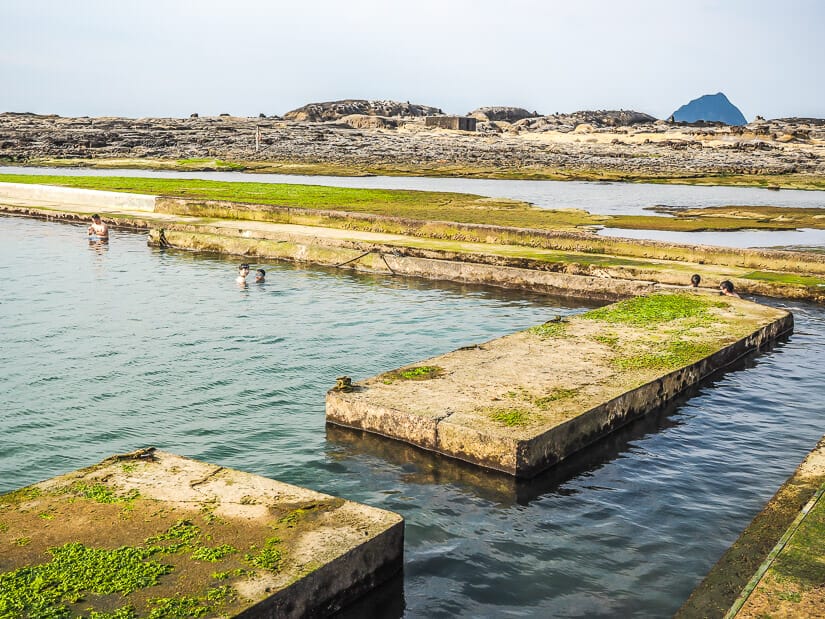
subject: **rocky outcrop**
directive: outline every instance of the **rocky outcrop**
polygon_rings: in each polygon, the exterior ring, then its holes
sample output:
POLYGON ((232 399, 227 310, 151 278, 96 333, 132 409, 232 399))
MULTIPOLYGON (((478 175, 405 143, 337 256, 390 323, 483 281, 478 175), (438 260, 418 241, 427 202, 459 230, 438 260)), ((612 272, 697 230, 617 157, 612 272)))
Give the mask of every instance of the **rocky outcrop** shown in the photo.
POLYGON ((536 112, 530 112, 525 109, 517 107, 499 106, 477 108, 467 115, 475 118, 480 122, 501 121, 512 123, 523 119, 537 117, 540 115, 536 112))
POLYGON ((364 100, 351 99, 347 100, 317 103, 311 103, 284 114, 284 119, 289 120, 307 122, 316 122, 337 120, 345 116, 358 115, 390 117, 418 117, 443 114, 442 109, 430 106, 385 100, 364 100))
POLYGON ((556 114, 524 119, 513 124, 520 130, 535 132, 557 131, 566 132, 573 131, 578 125, 587 124, 594 128, 607 128, 626 127, 648 123, 655 123, 657 119, 647 114, 631 110, 600 110, 596 111, 580 111, 567 114, 556 114))
POLYGON ((583 112, 524 119, 511 124, 503 120, 478 123, 476 133, 427 129, 422 118, 400 118, 366 115, 345 116, 329 122, 303 122, 237 117, 157 118, 67 118, 26 114, 0 114, 0 159, 21 162, 49 158, 104 159, 190 159, 337 164, 360 168, 394 166, 426 170, 442 167, 530 172, 544 168, 570 171, 599 169, 637 175, 825 173, 825 124, 770 120, 739 127, 722 126, 692 127, 657 121, 616 127, 606 126, 617 118, 638 119, 635 112, 583 112))
POLYGON ((746 125, 747 121, 739 109, 729 101, 722 92, 711 95, 704 95, 682 106, 672 114, 672 119, 677 122, 687 122, 691 123, 699 121, 712 122, 720 122, 730 125, 746 125))
POLYGON ((360 129, 394 129, 398 127, 400 119, 381 116, 375 116, 360 114, 353 114, 339 118, 340 122, 353 128, 360 129))

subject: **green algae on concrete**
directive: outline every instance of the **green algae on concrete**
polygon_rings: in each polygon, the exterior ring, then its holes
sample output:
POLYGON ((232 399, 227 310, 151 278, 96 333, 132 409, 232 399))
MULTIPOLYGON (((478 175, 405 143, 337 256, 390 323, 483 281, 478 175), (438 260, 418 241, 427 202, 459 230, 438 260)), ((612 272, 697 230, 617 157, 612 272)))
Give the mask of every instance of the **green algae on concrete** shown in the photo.
POLYGON ((401 516, 286 484, 150 449, 110 459, 92 467, 45 481, 0 497, 0 617, 135 617, 268 616, 291 617, 330 613, 397 573, 402 563, 403 523, 401 516))
POLYGON ((714 566, 675 615, 677 619, 697 617, 727 617, 741 619, 752 619, 768 617, 822 617, 825 606, 825 461, 825 437, 823 437, 796 470, 714 566))
POLYGON ((443 374, 426 381, 387 381, 384 374, 354 384, 351 393, 331 391, 327 394, 327 421, 380 434, 459 459, 521 477, 534 476, 624 424, 659 407, 698 381, 793 329, 790 313, 736 298, 686 291, 640 297, 565 320, 560 320, 472 347, 467 347, 416 364, 442 368, 443 374))
MULTIPOLYGON (((732 280, 740 292, 825 302, 825 256, 809 253, 732 249, 603 238, 582 233, 520 229, 483 225, 405 220, 364 214, 231 203, 207 203, 208 208, 229 218, 243 212, 245 220, 197 217, 184 213, 204 202, 152 197, 157 209, 137 212, 124 207, 108 208, 96 204, 62 204, 60 196, 68 190, 46 186, 0 183, 0 210, 13 214, 65 221, 85 220, 90 212, 101 211, 111 227, 138 228, 167 227, 166 247, 172 247, 304 262, 362 270, 521 288, 549 294, 613 300, 642 292, 654 283, 683 286, 695 272, 712 288, 724 279, 732 280), (58 192, 49 201, 48 189, 58 192)), ((151 237, 157 245, 157 229, 151 237)), ((87 194, 101 192, 70 190, 87 194)))

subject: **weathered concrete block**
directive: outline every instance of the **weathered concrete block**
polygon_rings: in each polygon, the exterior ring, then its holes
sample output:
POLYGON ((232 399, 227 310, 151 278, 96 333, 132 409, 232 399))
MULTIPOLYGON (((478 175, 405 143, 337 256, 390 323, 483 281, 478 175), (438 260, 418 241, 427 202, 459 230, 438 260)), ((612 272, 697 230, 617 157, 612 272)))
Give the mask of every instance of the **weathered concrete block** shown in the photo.
POLYGON ((108 459, 99 464, 0 496, 0 616, 86 616, 93 611, 141 616, 307 617, 330 614, 401 571, 403 556, 403 520, 399 515, 250 474, 149 449, 108 459))
POLYGON ((690 386, 793 329, 790 313, 736 298, 689 291, 640 297, 563 321, 554 321, 474 347, 465 348, 357 383, 351 393, 330 391, 327 396, 327 421, 388 436, 459 459, 521 477, 534 476, 623 425, 663 405, 690 386))
POLYGON ((23 183, 13 183, 1 182, 0 187, 0 202, 13 205, 19 203, 32 206, 39 204, 70 206, 79 210, 107 212, 118 210, 149 212, 154 210, 156 197, 152 195, 137 194, 23 183))
POLYGON ((435 127, 454 130, 471 131, 476 131, 477 125, 477 119, 473 117, 451 116, 427 116, 425 119, 425 126, 430 127, 435 127))

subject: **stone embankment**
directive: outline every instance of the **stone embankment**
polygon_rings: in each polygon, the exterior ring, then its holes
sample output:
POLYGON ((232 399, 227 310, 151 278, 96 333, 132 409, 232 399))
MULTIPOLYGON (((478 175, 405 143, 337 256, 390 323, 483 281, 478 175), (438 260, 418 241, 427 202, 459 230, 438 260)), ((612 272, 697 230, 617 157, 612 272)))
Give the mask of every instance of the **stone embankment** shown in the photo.
POLYGON ((813 119, 786 119, 755 122, 740 128, 711 124, 699 126, 666 123, 636 112, 589 112, 540 116, 515 108, 481 108, 476 115, 488 117, 474 133, 425 128, 422 105, 410 110, 341 104, 340 108, 296 111, 289 116, 306 120, 228 116, 180 118, 73 118, 11 113, 0 114, 0 159, 19 163, 54 158, 77 159, 155 159, 178 160, 209 158, 243 162, 257 161, 339 165, 360 168, 420 170, 454 167, 456 173, 536 173, 546 170, 583 171, 594 170, 638 176, 690 176, 709 174, 752 174, 825 173, 825 125, 813 119), (383 116, 382 111, 408 115, 383 116))

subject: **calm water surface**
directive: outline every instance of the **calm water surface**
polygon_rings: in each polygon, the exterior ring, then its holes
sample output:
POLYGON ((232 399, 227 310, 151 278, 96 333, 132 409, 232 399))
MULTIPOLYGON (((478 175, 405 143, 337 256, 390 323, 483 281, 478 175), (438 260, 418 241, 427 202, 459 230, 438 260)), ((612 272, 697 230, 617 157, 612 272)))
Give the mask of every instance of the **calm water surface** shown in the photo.
POLYGON ((235 263, 218 258, 148 249, 143 236, 115 232, 108 248, 89 247, 82 227, 0 216, 0 493, 95 462, 106 456, 148 445, 290 482, 402 513, 407 521, 403 597, 394 599, 407 617, 530 617, 669 616, 817 441, 825 427, 825 390, 818 364, 825 353, 825 312, 821 307, 793 304, 797 332, 785 343, 696 390, 695 396, 614 436, 556 472, 527 485, 424 454, 405 445, 324 427, 324 394, 340 373, 359 378, 582 309, 540 296, 410 279, 364 276, 266 263, 268 283, 241 289, 234 283, 235 263))

